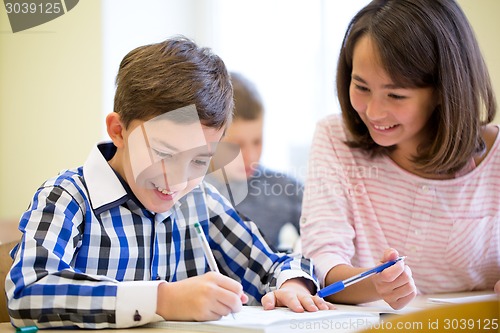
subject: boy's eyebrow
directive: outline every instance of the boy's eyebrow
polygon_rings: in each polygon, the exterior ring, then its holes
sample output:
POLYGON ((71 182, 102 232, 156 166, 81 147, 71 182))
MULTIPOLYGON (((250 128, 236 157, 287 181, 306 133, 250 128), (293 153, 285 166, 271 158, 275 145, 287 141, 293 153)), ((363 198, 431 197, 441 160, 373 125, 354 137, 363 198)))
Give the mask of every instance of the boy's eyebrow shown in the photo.
MULTIPOLYGON (((403 87, 390 83, 392 84, 386 84, 382 86, 382 88, 389 89, 402 89, 403 87)), ((352 79, 360 82, 364 84, 367 84, 367 82, 362 78, 358 75, 354 74, 351 77, 352 79)))

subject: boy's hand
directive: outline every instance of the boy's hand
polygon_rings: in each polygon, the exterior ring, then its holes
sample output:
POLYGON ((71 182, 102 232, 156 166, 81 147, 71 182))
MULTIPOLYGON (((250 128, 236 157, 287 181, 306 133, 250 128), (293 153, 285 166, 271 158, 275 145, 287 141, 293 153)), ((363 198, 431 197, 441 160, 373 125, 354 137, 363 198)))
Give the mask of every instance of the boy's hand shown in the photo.
POLYGON ((167 320, 179 320, 200 321, 217 320, 229 314, 239 312, 243 304, 248 301, 248 297, 243 292, 241 284, 234 280, 219 273, 213 272, 208 272, 203 275, 190 278, 176 282, 168 283, 163 283, 158 286, 157 309, 155 312, 167 320))
POLYGON ((307 285, 311 281, 301 278, 286 280, 278 290, 268 293, 262 297, 261 302, 265 310, 270 310, 281 306, 290 308, 293 312, 302 312, 306 311, 313 312, 320 310, 324 310, 335 309, 334 305, 324 300, 318 296, 311 295, 311 292, 307 285))
MULTIPOLYGON (((394 309, 401 309, 414 299, 417 293, 416 287, 412 277, 412 273, 409 267, 405 265, 404 261, 400 261, 372 277, 375 288, 380 297, 390 305, 394 309)), ((396 259, 399 255, 397 251, 393 249, 389 249, 384 252, 382 263, 387 261, 396 259)))

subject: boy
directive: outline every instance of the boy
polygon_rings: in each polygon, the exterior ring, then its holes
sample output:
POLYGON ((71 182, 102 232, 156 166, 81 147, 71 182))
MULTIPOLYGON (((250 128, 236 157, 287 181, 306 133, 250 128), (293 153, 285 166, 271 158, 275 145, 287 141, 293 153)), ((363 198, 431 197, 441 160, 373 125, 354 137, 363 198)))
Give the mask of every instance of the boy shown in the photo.
POLYGON ((332 306, 312 294, 318 287, 308 260, 272 253, 253 223, 241 220, 225 199, 213 188, 201 181, 226 126, 230 122, 233 105, 229 76, 221 59, 205 48, 201 48, 189 40, 179 37, 132 50, 122 61, 118 72, 114 111, 106 117, 107 130, 112 142, 99 144, 94 148, 83 167, 65 171, 44 183, 35 194, 29 208, 19 221, 23 239, 13 252, 15 259, 6 282, 9 313, 14 326, 105 328, 132 327, 159 320, 213 320, 240 310, 242 303, 261 303, 267 309, 285 305, 296 311, 314 311, 332 306), (210 272, 194 227, 194 223, 200 223, 208 239, 221 273, 210 272))
MULTIPOLYGON (((242 152, 243 165, 240 175, 233 173, 235 180, 232 184, 233 196, 239 185, 248 191, 241 202, 236 203, 235 207, 238 211, 251 219, 259 228, 270 245, 281 251, 291 251, 298 239, 299 222, 300 218, 303 186, 293 178, 266 168, 260 164, 260 160, 262 152, 263 134, 264 106, 259 93, 254 84, 240 73, 230 72, 233 89, 234 101, 235 105, 232 123, 228 127, 222 141, 238 145, 242 152)), ((220 180, 216 177, 216 173, 211 173, 207 180, 213 184, 222 194, 226 194, 220 180)))

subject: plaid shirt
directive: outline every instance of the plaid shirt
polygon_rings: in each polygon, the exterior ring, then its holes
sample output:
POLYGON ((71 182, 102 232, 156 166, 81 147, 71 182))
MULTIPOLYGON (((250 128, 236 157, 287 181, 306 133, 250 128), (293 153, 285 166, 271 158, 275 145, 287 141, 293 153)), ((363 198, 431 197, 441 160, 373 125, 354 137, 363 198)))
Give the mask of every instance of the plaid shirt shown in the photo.
POLYGON ((200 222, 208 239, 221 273, 239 281, 250 299, 249 304, 258 304, 265 293, 278 287, 288 278, 305 277, 314 281, 311 263, 306 259, 273 252, 263 239, 253 222, 244 221, 225 199, 211 186, 203 182, 166 213, 153 213, 145 209, 137 200, 128 187, 115 173, 107 162, 114 154, 115 148, 110 142, 95 147, 83 167, 62 172, 56 177, 45 182, 37 191, 29 208, 22 217, 19 225, 24 237, 12 253, 15 260, 6 282, 9 310, 12 322, 16 326, 36 325, 40 327, 78 326, 84 328, 111 328, 136 326, 162 319, 156 313, 157 285, 163 281, 172 282, 203 274, 210 270, 193 226, 195 222, 200 222))

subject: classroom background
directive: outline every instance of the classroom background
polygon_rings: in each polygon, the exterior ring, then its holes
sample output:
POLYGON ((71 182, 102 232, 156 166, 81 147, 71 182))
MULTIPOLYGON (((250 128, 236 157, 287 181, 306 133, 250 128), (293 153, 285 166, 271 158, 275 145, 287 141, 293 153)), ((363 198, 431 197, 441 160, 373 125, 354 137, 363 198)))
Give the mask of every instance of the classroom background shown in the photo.
MULTIPOLYGON (((262 164, 303 179, 306 171, 308 151, 316 122, 328 114, 339 112, 334 85, 337 54, 348 21, 368 0, 337 1, 331 0, 83 0, 63 15, 42 25, 17 33, 12 32, 5 7, 0 7, 0 222, 18 219, 27 206, 34 192, 43 181, 64 169, 82 165, 94 143, 107 139, 104 120, 106 114, 113 111, 114 80, 120 61, 127 52, 140 45, 156 42, 180 33, 193 39, 200 45, 210 47, 223 58, 229 70, 241 72, 255 83, 262 95, 266 110, 262 164)), ((500 0, 458 0, 473 25, 487 63, 496 93, 500 100, 500 45, 498 41, 500 0)))

